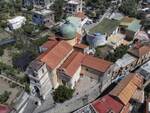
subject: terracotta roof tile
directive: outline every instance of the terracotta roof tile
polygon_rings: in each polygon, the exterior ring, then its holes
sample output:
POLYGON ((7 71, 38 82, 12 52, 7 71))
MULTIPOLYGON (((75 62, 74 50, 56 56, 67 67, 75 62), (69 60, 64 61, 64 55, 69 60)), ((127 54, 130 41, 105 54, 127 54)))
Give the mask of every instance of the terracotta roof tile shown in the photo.
POLYGON ((80 19, 85 19, 87 17, 84 12, 78 12, 74 15, 77 17, 82 18, 80 19))
POLYGON ((134 47, 129 49, 128 52, 133 55, 137 57, 141 57, 149 52, 150 52, 150 46, 146 45, 145 46, 139 47, 140 48, 134 47))
POLYGON ((123 107, 123 105, 119 102, 112 98, 111 96, 107 95, 93 102, 92 105, 96 111, 98 113, 108 113, 112 111, 114 113, 120 113, 120 112, 123 107))
POLYGON ((41 60, 39 61, 46 63, 49 68, 52 69, 56 68, 57 65, 65 58, 67 54, 69 54, 72 50, 73 49, 72 46, 67 43, 68 42, 63 41, 59 41, 54 47, 49 50, 50 51, 45 52, 38 57, 37 60, 41 60))
POLYGON ((123 79, 110 93, 110 95, 114 96, 120 99, 121 102, 125 105, 127 104, 135 92, 136 92, 137 88, 140 88, 142 86, 143 82, 143 78, 137 74, 132 73, 130 74, 123 79))
POLYGON ((48 41, 44 43, 41 47, 43 48, 47 48, 48 50, 53 48, 58 42, 59 41, 55 40, 49 39, 48 41))
POLYGON ((124 106, 120 113, 129 113, 130 111, 130 104, 129 103, 125 106, 124 106))
POLYGON ((84 55, 80 52, 74 51, 66 60, 61 66, 59 69, 63 69, 65 71, 66 75, 70 76, 71 77, 72 77, 81 65, 82 59, 83 61, 84 55))
POLYGON ((96 70, 105 73, 103 72, 107 72, 105 71, 113 64, 111 62, 101 59, 88 55, 86 55, 82 62, 82 65, 96 70))

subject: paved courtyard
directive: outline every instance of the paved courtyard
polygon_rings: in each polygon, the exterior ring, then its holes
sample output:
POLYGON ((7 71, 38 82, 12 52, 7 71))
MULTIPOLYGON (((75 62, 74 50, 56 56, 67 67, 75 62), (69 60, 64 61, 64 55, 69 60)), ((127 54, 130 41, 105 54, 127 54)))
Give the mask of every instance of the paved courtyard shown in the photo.
POLYGON ((82 76, 84 77, 80 77, 80 78, 77 84, 76 83, 76 88, 74 94, 74 95, 81 94, 84 92, 89 90, 97 84, 99 82, 97 80, 93 79, 86 75, 82 76))

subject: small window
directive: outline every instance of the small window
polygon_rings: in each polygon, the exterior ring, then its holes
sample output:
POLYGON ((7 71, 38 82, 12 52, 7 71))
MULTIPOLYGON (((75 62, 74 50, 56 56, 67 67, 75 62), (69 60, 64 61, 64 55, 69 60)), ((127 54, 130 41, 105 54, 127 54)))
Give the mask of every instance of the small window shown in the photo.
POLYGON ((44 69, 42 69, 42 73, 44 73, 44 69))

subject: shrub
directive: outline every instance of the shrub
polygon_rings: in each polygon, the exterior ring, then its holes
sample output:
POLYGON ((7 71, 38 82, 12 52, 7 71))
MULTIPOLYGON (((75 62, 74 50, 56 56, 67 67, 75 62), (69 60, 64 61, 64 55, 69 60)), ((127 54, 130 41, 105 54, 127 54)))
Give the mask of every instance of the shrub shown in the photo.
POLYGON ((64 102, 64 101, 69 99, 72 98, 74 91, 74 90, 65 86, 60 86, 54 91, 53 96, 53 97, 56 102, 60 102, 60 103, 64 102))
POLYGON ((2 48, 0 48, 0 55, 1 57, 4 53, 4 49, 2 48))

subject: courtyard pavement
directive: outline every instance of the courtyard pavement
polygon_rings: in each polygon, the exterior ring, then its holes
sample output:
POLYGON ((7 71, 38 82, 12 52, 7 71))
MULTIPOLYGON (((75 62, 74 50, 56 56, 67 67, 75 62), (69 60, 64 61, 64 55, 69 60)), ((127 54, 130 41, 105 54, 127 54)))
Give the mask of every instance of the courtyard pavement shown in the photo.
POLYGON ((76 88, 74 94, 74 96, 79 94, 83 94, 82 93, 89 90, 93 87, 98 83, 98 81, 94 79, 89 77, 90 76, 84 75, 82 78, 81 76, 78 82, 77 81, 76 88))

